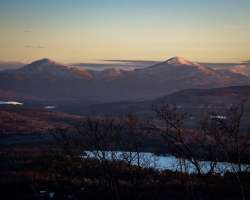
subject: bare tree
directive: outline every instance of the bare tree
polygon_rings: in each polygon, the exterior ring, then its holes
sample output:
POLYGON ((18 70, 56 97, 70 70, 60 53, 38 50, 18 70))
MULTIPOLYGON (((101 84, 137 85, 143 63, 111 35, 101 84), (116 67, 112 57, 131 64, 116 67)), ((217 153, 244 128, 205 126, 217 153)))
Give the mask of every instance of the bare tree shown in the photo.
POLYGON ((85 144, 87 141, 89 147, 92 152, 94 157, 99 161, 102 167, 104 180, 103 181, 104 186, 108 188, 113 196, 114 199, 118 200, 120 199, 119 186, 119 181, 114 172, 115 164, 117 163, 118 157, 117 152, 111 150, 115 149, 119 142, 120 133, 122 129, 122 126, 119 120, 112 118, 91 118, 87 117, 83 122, 79 128, 78 126, 78 133, 86 139, 85 144))
POLYGON ((130 114, 123 119, 123 134, 126 139, 122 141, 126 149, 126 152, 123 152, 123 161, 127 162, 129 164, 130 170, 130 177, 132 197, 134 199, 140 199, 142 198, 139 191, 141 186, 147 182, 147 177, 145 176, 144 169, 150 167, 154 165, 155 161, 153 154, 148 154, 143 152, 144 148, 144 137, 147 131, 145 130, 146 124, 147 123, 143 120, 134 115, 130 114))
MULTIPOLYGON (((200 174, 202 173, 200 164, 195 154, 191 145, 187 140, 186 142, 185 135, 186 131, 183 125, 184 125, 184 121, 187 117, 187 114, 178 111, 178 109, 175 105, 171 105, 163 103, 160 106, 155 108, 156 115, 158 120, 159 120, 159 124, 155 126, 157 127, 159 131, 161 131, 164 138, 168 143, 173 145, 176 152, 180 158, 184 158, 188 160, 195 168, 197 173, 200 174)), ((180 160, 181 166, 185 168, 186 170, 186 165, 185 160, 180 160)))
POLYGON ((248 151, 249 145, 248 141, 244 139, 244 133, 240 132, 242 118, 244 114, 244 109, 245 101, 240 104, 235 106, 232 106, 223 113, 216 112, 213 116, 217 116, 218 117, 213 117, 209 119, 206 125, 209 134, 208 135, 212 138, 215 143, 216 149, 223 156, 223 160, 227 160, 228 163, 231 163, 231 169, 237 181, 240 188, 241 196, 242 200, 246 199, 245 191, 246 187, 243 180, 243 173, 249 169, 243 166, 244 151, 248 151))
MULTIPOLYGON (((177 154, 179 162, 178 166, 180 171, 185 173, 189 173, 190 169, 194 168, 199 176, 202 174, 202 168, 201 164, 197 158, 197 157, 191 143, 186 139, 186 130, 184 127, 184 123, 188 116, 186 113, 183 113, 178 110, 177 106, 163 103, 159 106, 154 108, 158 122, 155 126, 156 130, 157 128, 159 132, 161 132, 163 137, 167 143, 169 145, 173 146, 174 151, 173 153, 177 154)), ((190 194, 190 198, 196 199, 194 189, 193 177, 188 175, 188 179, 180 173, 179 178, 183 184, 186 188, 187 193, 190 194)))
POLYGON ((203 174, 203 166, 199 159, 205 159, 210 161, 209 169, 204 172, 212 173, 216 172, 216 168, 219 160, 224 160, 231 164, 231 169, 239 185, 241 193, 241 199, 246 200, 245 193, 246 187, 242 178, 242 174, 246 169, 243 164, 243 158, 244 152, 248 147, 249 143, 245 141, 243 135, 240 131, 240 126, 244 111, 244 103, 237 106, 233 106, 231 107, 223 113, 215 112, 202 119, 200 123, 201 127, 198 133, 197 139, 192 138, 191 141, 187 141, 186 136, 187 130, 184 126, 184 122, 187 116, 179 111, 176 106, 163 103, 158 107, 155 110, 159 121, 156 127, 161 131, 167 142, 175 147, 175 152, 181 157, 186 159, 180 159, 180 166, 186 168, 186 160, 194 166, 198 175, 203 174), (200 150, 201 155, 198 154, 200 150))

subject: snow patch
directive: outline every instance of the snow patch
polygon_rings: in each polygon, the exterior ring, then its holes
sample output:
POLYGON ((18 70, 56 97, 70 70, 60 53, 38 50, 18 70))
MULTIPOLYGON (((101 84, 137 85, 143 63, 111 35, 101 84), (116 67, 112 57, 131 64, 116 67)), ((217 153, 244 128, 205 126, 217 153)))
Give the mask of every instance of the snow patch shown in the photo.
POLYGON ((197 63, 192 62, 182 57, 174 57, 172 58, 171 58, 166 61, 168 64, 175 65, 192 65, 199 66, 199 64, 197 63))

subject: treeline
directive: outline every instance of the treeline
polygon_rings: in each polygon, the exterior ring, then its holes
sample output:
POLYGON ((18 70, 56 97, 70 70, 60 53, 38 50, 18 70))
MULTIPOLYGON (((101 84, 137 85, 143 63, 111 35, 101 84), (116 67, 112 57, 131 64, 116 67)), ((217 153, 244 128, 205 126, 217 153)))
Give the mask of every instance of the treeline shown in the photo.
POLYGON ((250 174, 246 172, 242 172, 238 174, 241 180, 242 190, 239 185, 237 178, 234 173, 225 173, 223 176, 214 174, 187 174, 179 172, 167 171, 159 171, 130 165, 125 161, 116 162, 112 161, 95 159, 82 159, 78 156, 73 157, 55 152, 33 152, 17 154, 17 153, 1 155, 0 173, 1 177, 0 184, 0 191, 2 199, 58 199, 80 199, 112 199, 116 200, 135 199, 171 199, 175 200, 180 199, 228 199, 249 199, 250 195, 249 187, 250 181, 250 174), (53 194, 52 198, 49 195, 53 194))
POLYGON ((207 113, 199 122, 200 128, 196 130, 190 130, 185 127, 185 121, 190 115, 181 112, 175 105, 162 104, 154 108, 155 118, 145 120, 132 115, 119 118, 105 117, 88 117, 83 119, 76 125, 74 134, 66 127, 53 127, 47 130, 53 137, 57 145, 47 149, 28 148, 23 151, 13 149, 1 152, 0 162, 1 176, 5 178, 0 181, 2 191, 6 199, 48 199, 112 199, 116 200, 129 199, 232 199, 240 199, 245 200, 250 198, 250 177, 249 168, 244 165, 248 161, 249 149, 249 141, 246 133, 240 133, 241 120, 244 113, 244 104, 230 108, 220 117, 222 113, 207 113), (178 157, 178 171, 157 170, 152 167, 155 161, 155 156, 145 157, 143 153, 147 144, 150 135, 161 139, 161 153, 172 153, 178 157), (227 161, 232 168, 231 172, 219 173, 216 169, 220 160, 227 161), (203 164, 200 160, 210 161, 205 174, 202 169, 203 164), (85 149, 94 152, 91 157, 83 153, 85 149), (195 169, 192 174, 187 173, 190 166, 195 169), (123 150, 122 157, 117 154, 116 150, 123 150), (18 197, 10 191, 14 189, 18 191, 18 197), (54 197, 49 197, 52 191, 54 197))

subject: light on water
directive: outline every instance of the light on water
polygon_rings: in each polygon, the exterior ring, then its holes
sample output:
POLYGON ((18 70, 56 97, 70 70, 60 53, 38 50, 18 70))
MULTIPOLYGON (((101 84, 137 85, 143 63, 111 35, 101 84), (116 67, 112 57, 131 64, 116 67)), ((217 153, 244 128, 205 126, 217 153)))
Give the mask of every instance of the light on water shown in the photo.
POLYGON ((23 104, 23 103, 12 101, 0 101, 0 105, 15 105, 16 106, 17 105, 22 106, 23 104))

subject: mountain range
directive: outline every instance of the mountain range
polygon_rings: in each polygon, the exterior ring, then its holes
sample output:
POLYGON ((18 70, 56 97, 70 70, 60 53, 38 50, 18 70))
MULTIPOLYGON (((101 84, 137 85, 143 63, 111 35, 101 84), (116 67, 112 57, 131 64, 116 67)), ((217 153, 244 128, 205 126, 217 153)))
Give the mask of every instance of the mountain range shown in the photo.
POLYGON ((149 67, 132 70, 126 70, 114 68, 106 69, 102 71, 98 71, 65 65, 56 62, 49 59, 43 59, 36 61, 17 69, 4 70, 0 72, 0 97, 3 100, 40 101, 55 102, 59 101, 84 102, 110 102, 127 100, 132 101, 152 100, 181 90, 192 89, 207 89, 221 87, 246 85, 250 84, 250 68, 244 67, 231 67, 227 69, 217 69, 179 57, 173 57, 163 62, 155 64, 149 67))

